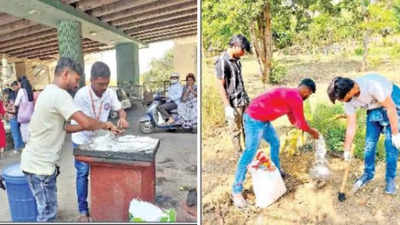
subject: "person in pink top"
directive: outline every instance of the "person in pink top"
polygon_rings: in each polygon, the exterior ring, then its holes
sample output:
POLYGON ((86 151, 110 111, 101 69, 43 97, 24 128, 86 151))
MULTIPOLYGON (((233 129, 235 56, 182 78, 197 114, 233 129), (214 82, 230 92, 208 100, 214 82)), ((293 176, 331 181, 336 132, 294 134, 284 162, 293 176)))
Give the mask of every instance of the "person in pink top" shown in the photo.
POLYGON ((283 177, 284 173, 280 166, 279 157, 279 150, 280 146, 279 139, 275 130, 271 123, 274 120, 286 114, 289 120, 293 125, 302 130, 309 133, 315 139, 319 139, 319 133, 308 125, 305 119, 303 109, 303 101, 307 99, 312 93, 315 93, 316 87, 313 80, 307 78, 302 80, 297 88, 276 88, 266 92, 252 100, 246 110, 243 118, 244 122, 245 138, 245 150, 241 156, 237 166, 234 183, 232 189, 232 194, 234 205, 241 208, 246 206, 246 202, 241 193, 243 189, 243 184, 247 172, 247 168, 253 159, 256 153, 262 138, 269 143, 271 159, 277 168, 280 170, 283 177))

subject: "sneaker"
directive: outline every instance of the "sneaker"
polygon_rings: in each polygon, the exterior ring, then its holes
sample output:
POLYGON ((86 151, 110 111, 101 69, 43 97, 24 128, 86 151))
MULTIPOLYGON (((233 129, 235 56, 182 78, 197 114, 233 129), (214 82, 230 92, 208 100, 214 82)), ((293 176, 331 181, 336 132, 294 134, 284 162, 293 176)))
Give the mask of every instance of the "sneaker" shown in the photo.
POLYGON ((396 186, 394 180, 390 180, 392 181, 387 182, 385 189, 385 193, 387 194, 394 195, 396 192, 396 186))
POLYGON ((282 168, 279 170, 282 177, 283 178, 284 178, 288 175, 287 174, 282 168))
POLYGON ((243 208, 246 207, 247 203, 245 199, 243 198, 242 194, 232 194, 232 197, 234 205, 235 206, 239 208, 243 208))
POLYGON ((368 177, 368 175, 364 174, 355 182, 355 184, 353 186, 353 193, 357 192, 359 189, 363 187, 372 180, 373 177, 368 177))

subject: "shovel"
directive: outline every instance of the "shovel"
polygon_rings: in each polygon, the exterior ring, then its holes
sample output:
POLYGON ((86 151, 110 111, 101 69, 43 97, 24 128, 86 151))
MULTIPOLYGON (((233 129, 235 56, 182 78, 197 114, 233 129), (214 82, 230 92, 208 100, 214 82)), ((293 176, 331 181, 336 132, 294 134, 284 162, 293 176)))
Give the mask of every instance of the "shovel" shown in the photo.
POLYGON ((352 145, 350 152, 350 160, 346 161, 345 170, 345 171, 342 182, 340 189, 338 193, 338 200, 342 202, 346 200, 345 188, 348 177, 349 172, 351 163, 351 161, 354 149, 354 145, 352 145))

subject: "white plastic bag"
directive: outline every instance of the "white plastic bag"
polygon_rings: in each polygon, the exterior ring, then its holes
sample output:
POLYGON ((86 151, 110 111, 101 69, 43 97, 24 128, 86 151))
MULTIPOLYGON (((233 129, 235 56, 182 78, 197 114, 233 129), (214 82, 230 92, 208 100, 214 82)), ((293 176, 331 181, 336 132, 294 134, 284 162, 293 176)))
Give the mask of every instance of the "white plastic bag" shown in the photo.
POLYGON ((271 170, 260 164, 259 158, 260 152, 256 159, 251 163, 249 167, 249 171, 252 177, 253 187, 254 192, 256 197, 256 206, 262 208, 266 208, 282 196, 287 190, 283 180, 279 171, 275 166, 272 161, 269 160, 269 162, 272 166, 273 169, 271 170))
POLYGON ((330 176, 330 171, 328 167, 328 163, 325 157, 327 152, 325 143, 324 139, 321 134, 318 140, 316 140, 315 147, 315 160, 312 167, 309 172, 312 178, 319 180, 327 180, 330 176))
POLYGON ((171 209, 165 211, 154 205, 149 202, 142 201, 135 199, 134 199, 130 202, 129 211, 129 221, 132 222, 174 222, 176 221, 175 214, 175 210, 171 209))

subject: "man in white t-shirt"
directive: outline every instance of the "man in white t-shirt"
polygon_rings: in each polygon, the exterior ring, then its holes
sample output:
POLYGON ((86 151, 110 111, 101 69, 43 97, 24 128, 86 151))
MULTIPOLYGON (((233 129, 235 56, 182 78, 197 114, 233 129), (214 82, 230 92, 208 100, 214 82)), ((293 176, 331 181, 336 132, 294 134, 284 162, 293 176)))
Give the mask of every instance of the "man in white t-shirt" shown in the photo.
POLYGON ((55 71, 53 83, 47 86, 43 91, 37 101, 30 125, 30 137, 21 156, 21 169, 25 173, 29 186, 35 198, 38 212, 37 221, 54 221, 57 213, 57 194, 56 179, 59 172, 58 162, 63 148, 67 133, 71 133, 86 130, 108 129, 116 133, 120 131, 110 122, 100 122, 85 115, 76 105, 67 90, 72 90, 76 89, 81 75, 83 75, 83 71, 81 66, 69 58, 62 57, 58 62, 55 71), (71 119, 75 120, 78 125, 70 125, 66 122, 71 119))
MULTIPOLYGON (((117 124, 122 128, 128 128, 128 124, 125 111, 122 109, 121 104, 117 97, 116 93, 112 89, 108 88, 111 73, 109 68, 104 62, 95 62, 91 69, 91 84, 81 88, 76 94, 74 98, 75 103, 82 111, 86 115, 92 118, 103 122, 107 122, 111 110, 118 111, 119 113, 119 120, 117 124)), ((80 215, 78 222, 89 222, 89 212, 87 199, 88 191, 88 185, 89 165, 86 163, 75 159, 76 177, 76 190, 80 215)), ((72 139, 74 148, 77 148, 77 145, 88 144, 94 135, 94 132, 90 131, 81 131, 83 132, 72 133, 72 139)), ((72 125, 77 122, 72 121, 72 125)))
POLYGON ((366 141, 364 149, 365 166, 364 173, 356 182, 353 187, 353 191, 356 191, 373 179, 375 171, 375 163, 376 147, 381 133, 385 134, 386 166, 386 182, 385 193, 394 195, 396 191, 395 180, 397 167, 397 163, 400 146, 399 120, 400 108, 400 88, 384 77, 378 74, 369 74, 352 80, 348 78, 338 77, 332 80, 328 88, 328 96, 333 103, 337 100, 344 102, 344 108, 347 115, 347 127, 344 145, 344 157, 346 161, 351 159, 350 150, 356 130, 356 109, 363 108, 367 110, 366 133, 366 141))

